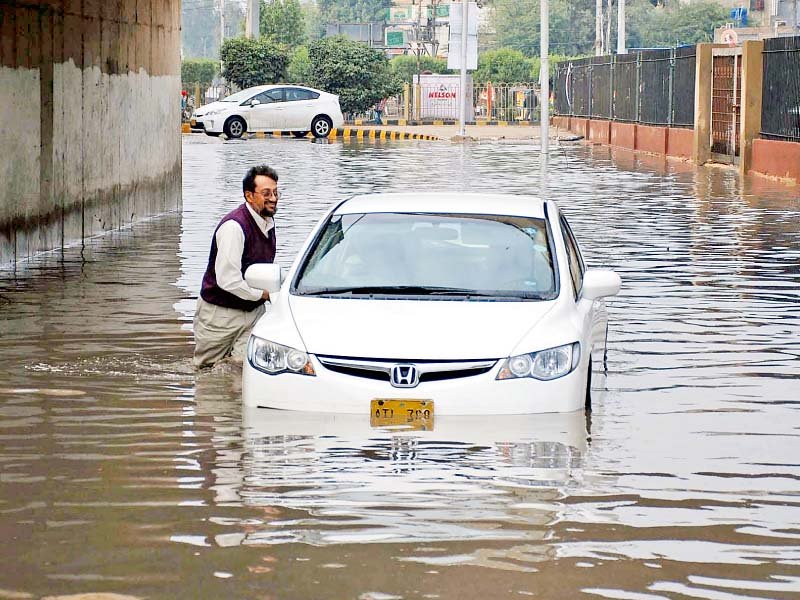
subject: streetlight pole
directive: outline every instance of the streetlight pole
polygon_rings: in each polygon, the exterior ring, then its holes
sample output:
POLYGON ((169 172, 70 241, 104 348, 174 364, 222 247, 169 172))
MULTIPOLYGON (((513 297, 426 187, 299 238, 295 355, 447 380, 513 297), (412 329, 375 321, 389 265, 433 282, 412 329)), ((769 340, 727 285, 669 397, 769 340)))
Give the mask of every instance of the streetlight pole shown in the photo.
POLYGON ((460 108, 460 136, 466 137, 466 115, 467 89, 467 59, 468 55, 467 48, 468 40, 469 8, 469 4, 468 0, 462 0, 462 24, 461 39, 460 90, 461 97, 460 108))
POLYGON ((617 54, 627 54, 626 45, 626 30, 625 25, 626 17, 625 13, 626 5, 626 0, 618 0, 618 33, 617 54))
POLYGON ((540 129, 540 144, 542 159, 545 163, 549 152, 549 0, 541 0, 540 7, 541 14, 540 19, 541 30, 540 37, 540 58, 541 62, 540 73, 540 86, 541 90, 540 109, 541 118, 540 129))
POLYGON ((246 38, 258 39, 260 32, 260 0, 247 0, 246 27, 246 38))
POLYGON ((603 0, 596 0, 596 7, 595 24, 596 28, 595 39, 595 55, 598 56, 602 55, 603 51, 603 43, 602 39, 603 35, 603 29, 602 25, 603 21, 602 17, 603 11, 603 0))

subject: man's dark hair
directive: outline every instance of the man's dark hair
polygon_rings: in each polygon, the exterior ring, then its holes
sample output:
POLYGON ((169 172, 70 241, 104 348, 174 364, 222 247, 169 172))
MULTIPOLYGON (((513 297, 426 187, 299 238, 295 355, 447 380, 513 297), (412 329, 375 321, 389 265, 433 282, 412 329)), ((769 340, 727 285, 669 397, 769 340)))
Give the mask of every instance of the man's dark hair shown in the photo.
POLYGON ((274 169, 266 165, 260 165, 249 168, 243 180, 243 193, 249 191, 254 193, 256 188, 255 183, 256 176, 265 176, 271 178, 277 183, 278 181, 278 174, 274 169))

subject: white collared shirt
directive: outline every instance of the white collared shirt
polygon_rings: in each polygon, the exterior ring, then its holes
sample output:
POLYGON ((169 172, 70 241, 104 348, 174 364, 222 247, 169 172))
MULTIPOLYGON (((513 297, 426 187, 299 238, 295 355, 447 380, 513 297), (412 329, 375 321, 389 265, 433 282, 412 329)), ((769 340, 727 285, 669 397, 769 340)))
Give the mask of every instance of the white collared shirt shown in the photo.
MULTIPOLYGON (((216 233, 217 254, 215 262, 216 285, 242 299, 252 301, 258 300, 262 297, 263 291, 251 287, 244 281, 241 271, 245 237, 242 227, 234 220, 228 220, 220 226, 216 233)), ((263 218, 253 210, 249 203, 246 203, 246 208, 253 217, 258 227, 266 235, 275 226, 273 217, 263 218)))

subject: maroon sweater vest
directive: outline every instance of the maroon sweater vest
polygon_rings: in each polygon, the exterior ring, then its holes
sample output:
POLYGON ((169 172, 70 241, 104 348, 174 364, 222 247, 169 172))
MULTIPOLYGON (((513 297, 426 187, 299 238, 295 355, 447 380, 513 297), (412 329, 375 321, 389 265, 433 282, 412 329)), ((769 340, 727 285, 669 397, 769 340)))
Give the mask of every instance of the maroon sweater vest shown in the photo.
POLYGON ((243 277, 247 268, 256 263, 272 263, 275 257, 276 245, 275 228, 270 229, 266 236, 262 233, 253 217, 248 210, 246 204, 242 204, 236 209, 227 214, 220 222, 212 238, 211 248, 208 265, 202 283, 201 296, 206 302, 224 307, 241 310, 250 311, 265 303, 263 299, 252 301, 243 299, 221 288, 217 283, 215 269, 215 264, 217 253, 216 233, 220 226, 227 221, 234 220, 240 225, 244 233, 244 247, 241 259, 241 272, 243 277))

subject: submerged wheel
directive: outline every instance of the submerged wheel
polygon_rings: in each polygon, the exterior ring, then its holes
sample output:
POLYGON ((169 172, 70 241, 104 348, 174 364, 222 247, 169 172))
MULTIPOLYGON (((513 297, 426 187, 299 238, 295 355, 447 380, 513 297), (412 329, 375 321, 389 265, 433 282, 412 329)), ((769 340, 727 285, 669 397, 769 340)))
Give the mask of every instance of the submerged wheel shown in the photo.
POLYGON ((224 131, 227 136, 232 139, 240 139, 246 130, 246 122, 240 117, 231 117, 225 124, 224 131))
POLYGON ((312 122, 311 131, 315 138, 324 138, 330 135, 332 128, 332 121, 326 116, 316 116, 312 122))
POLYGON ((592 408, 591 385, 592 373, 592 364, 590 359, 588 368, 587 377, 585 399, 585 409, 587 412, 591 412, 592 408))
POLYGON ((292 131, 292 135, 297 138, 303 138, 307 136, 308 132, 309 131, 292 131))

